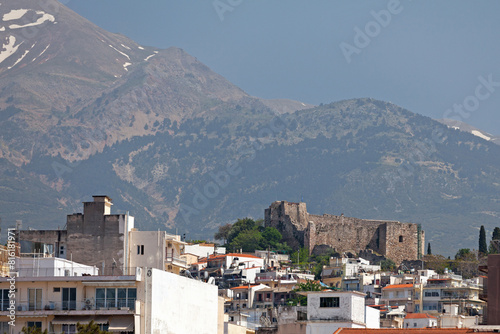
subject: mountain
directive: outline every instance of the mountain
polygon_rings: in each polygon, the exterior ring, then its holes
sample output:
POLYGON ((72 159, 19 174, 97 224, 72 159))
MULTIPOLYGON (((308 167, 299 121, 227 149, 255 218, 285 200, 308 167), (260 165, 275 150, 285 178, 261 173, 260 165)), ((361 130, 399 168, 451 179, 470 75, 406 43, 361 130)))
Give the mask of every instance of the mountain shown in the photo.
POLYGON ((4 226, 10 226, 18 219, 22 219, 25 227, 52 228, 65 225, 65 214, 81 211, 81 202, 96 194, 106 194, 114 199, 114 212, 130 211, 140 229, 165 229, 187 234, 188 239, 211 238, 219 225, 244 217, 260 218, 273 200, 306 201, 311 214, 327 213, 374 219, 392 219, 422 224, 434 251, 450 255, 462 247, 476 248, 480 224, 490 230, 499 225, 500 147, 469 133, 461 132, 392 104, 371 99, 352 99, 315 107, 291 100, 265 100, 250 96, 182 50, 174 47, 164 50, 139 45, 125 37, 104 31, 55 1, 9 0, 0 4, 0 42, 4 43, 0 55, 0 211, 4 226))
POLYGON ((439 119, 437 121, 448 126, 453 129, 470 133, 488 141, 490 141, 500 146, 500 137, 492 135, 468 124, 457 120, 449 119, 439 119))

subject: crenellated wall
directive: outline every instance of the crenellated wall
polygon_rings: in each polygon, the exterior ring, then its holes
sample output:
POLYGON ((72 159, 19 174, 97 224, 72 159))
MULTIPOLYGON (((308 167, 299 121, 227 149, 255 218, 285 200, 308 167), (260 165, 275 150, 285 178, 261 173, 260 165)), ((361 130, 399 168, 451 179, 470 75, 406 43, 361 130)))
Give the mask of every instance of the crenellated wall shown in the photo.
POLYGON ((312 215, 307 212, 306 203, 292 203, 284 201, 278 201, 271 204, 269 208, 265 210, 265 225, 277 228, 283 236, 284 240, 293 248, 296 249, 301 246, 308 248, 312 253, 317 246, 328 246, 338 252, 358 252, 365 249, 370 249, 399 263, 404 260, 414 260, 420 258, 425 243, 424 234, 417 224, 405 223, 394 221, 388 221, 368 220, 350 217, 331 215, 312 215))

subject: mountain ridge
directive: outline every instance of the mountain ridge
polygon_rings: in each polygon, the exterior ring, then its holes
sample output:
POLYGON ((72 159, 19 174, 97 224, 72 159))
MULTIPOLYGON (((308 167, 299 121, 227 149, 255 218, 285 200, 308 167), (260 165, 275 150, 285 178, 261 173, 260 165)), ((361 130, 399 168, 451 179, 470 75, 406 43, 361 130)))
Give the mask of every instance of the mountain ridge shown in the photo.
MULTIPOLYGON (((500 217, 500 159, 500 147, 471 134, 456 131, 438 122, 390 103, 367 98, 345 100, 319 106, 288 100, 263 100, 249 95, 182 50, 174 47, 164 50, 141 46, 123 36, 106 32, 52 0, 45 2, 61 8, 56 13, 40 7, 32 0, 10 1, 0 4, 0 18, 14 10, 28 8, 46 13, 35 15, 31 24, 46 14, 55 17, 38 25, 40 33, 26 37, 16 28, 16 44, 25 38, 18 50, 0 64, 0 178, 3 189, 0 193, 0 214, 8 226, 21 218, 27 227, 46 228, 64 225, 65 214, 81 211, 81 203, 96 193, 113 197, 116 211, 130 211, 140 229, 164 229, 186 233, 191 240, 210 238, 219 225, 244 217, 262 217, 263 211, 274 200, 296 201, 303 196, 312 214, 337 213, 359 218, 398 220, 422 224, 435 252, 446 252, 445 239, 461 248, 476 245, 475 226, 484 225, 491 231, 500 217), (50 44, 40 60, 37 51, 34 63, 29 52, 22 57, 35 41, 42 50, 50 44)), ((14 33, 0 30, 0 41, 4 47, 14 33)))

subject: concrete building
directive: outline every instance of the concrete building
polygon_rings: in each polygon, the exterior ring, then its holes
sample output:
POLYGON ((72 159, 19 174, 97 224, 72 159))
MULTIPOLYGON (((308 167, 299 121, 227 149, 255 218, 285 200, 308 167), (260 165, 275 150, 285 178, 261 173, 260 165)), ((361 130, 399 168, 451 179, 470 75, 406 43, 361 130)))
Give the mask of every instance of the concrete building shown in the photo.
POLYGON ((21 333, 22 326, 38 327, 51 333, 76 333, 76 323, 86 324, 92 320, 105 330, 113 332, 145 334, 168 333, 200 333, 213 334, 218 332, 219 300, 216 286, 204 283, 160 270, 149 268, 143 270, 138 268, 135 275, 117 276, 18 277, 15 282, 14 305, 15 327, 9 326, 8 322, 12 320, 9 306, 11 302, 4 292, 9 290, 12 283, 5 278, 0 278, 0 330, 13 334, 21 333))
POLYGON ((351 251, 357 252, 369 248, 399 264, 404 260, 415 260, 420 259, 423 253, 425 242, 424 232, 418 224, 403 223, 395 221, 368 220, 334 215, 312 215, 307 212, 306 203, 292 203, 284 201, 276 201, 271 204, 269 208, 265 210, 265 227, 275 227, 282 235, 287 244, 293 248, 304 247, 308 248, 310 252, 321 252, 327 249, 333 249, 340 253, 351 251))
POLYGON ((132 270, 137 267, 149 267, 179 274, 181 270, 189 269, 188 262, 180 257, 184 252, 185 242, 181 241, 180 236, 169 234, 163 231, 138 231, 134 229, 129 232, 129 252, 128 259, 129 263, 128 267, 132 270))
POLYGON ((221 255, 226 253, 226 248, 224 247, 217 247, 213 244, 202 243, 200 244, 186 244, 185 247, 185 253, 192 254, 197 256, 200 258, 206 257, 214 254, 221 255))
POLYGON ((470 328, 479 325, 479 316, 467 316, 459 314, 459 305, 453 304, 449 305, 444 305, 443 311, 445 312, 438 317, 438 327, 443 328, 470 328))
POLYGON ((84 202, 83 214, 79 213, 68 215, 66 230, 25 230, 17 231, 22 253, 30 253, 41 252, 48 256, 71 259, 76 262, 97 267, 103 275, 124 275, 135 272, 136 267, 150 267, 176 273, 189 267, 186 260, 181 258, 186 244, 180 240, 180 236, 172 235, 162 231, 139 231, 134 228, 134 218, 128 214, 111 214, 112 200, 106 196, 93 196, 93 202, 84 202))
POLYGON ((64 259, 52 257, 37 257, 35 253, 30 257, 26 257, 25 254, 21 254, 25 257, 18 257, 15 261, 15 267, 19 277, 38 277, 49 276, 54 277, 59 276, 63 276, 67 277, 72 276, 97 275, 99 274, 99 269, 94 266, 89 266, 64 259))
MULTIPOLYGON (((342 327, 355 328, 366 328, 364 294, 355 291, 347 292, 340 292, 322 291, 320 292, 311 292, 307 293, 307 321, 306 334, 313 333, 318 334, 329 333, 329 334, 342 327)), ((375 320, 379 323, 379 318, 375 320)))
POLYGON ((438 322, 437 318, 431 315, 424 313, 408 313, 404 319, 404 323, 403 325, 405 329, 408 328, 420 328, 437 327, 438 322))
POLYGON ((40 248, 56 257, 71 259, 76 262, 100 268, 102 274, 126 274, 128 269, 128 262, 129 233, 134 227, 134 218, 127 214, 111 214, 112 199, 107 196, 93 196, 93 202, 83 202, 83 213, 77 213, 67 216, 66 230, 20 230, 18 238, 21 244, 21 252, 26 253, 36 253, 40 248))
POLYGON ((409 309, 409 305, 413 305, 413 292, 414 288, 413 284, 396 284, 392 285, 389 285, 383 288, 382 289, 381 303, 390 306, 405 306, 406 313, 407 312, 413 311, 413 308, 409 309))
POLYGON ((366 307, 364 301, 365 295, 359 292, 349 292, 318 291, 314 292, 301 292, 307 295, 307 307, 281 307, 277 310, 285 310, 284 315, 269 316, 267 326, 263 326, 258 329, 256 333, 291 334, 330 334, 341 328, 379 328, 380 322, 380 312, 374 308, 366 307), (277 321, 273 321, 276 317, 277 321))

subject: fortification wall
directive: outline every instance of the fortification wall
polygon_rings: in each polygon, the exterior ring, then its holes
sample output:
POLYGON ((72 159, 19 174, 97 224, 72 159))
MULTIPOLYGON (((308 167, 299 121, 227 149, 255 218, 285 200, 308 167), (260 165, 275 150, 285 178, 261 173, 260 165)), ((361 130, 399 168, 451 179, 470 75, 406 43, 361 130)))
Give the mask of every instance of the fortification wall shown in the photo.
POLYGON ((284 240, 295 249, 301 246, 307 247, 312 253, 315 247, 319 249, 332 248, 338 252, 358 252, 365 249, 370 249, 399 263, 404 260, 414 260, 419 258, 425 244, 423 231, 420 230, 417 224, 403 223, 391 221, 368 220, 350 217, 330 215, 312 215, 307 213, 305 203, 291 203, 283 201, 272 203, 270 207, 265 210, 265 225, 277 228, 283 236, 284 240))
POLYGON ((350 217, 327 215, 319 216, 313 215, 309 215, 310 223, 311 228, 314 224, 315 233, 309 232, 308 235, 309 239, 305 242, 311 252, 316 246, 327 245, 340 253, 349 251, 356 252, 362 249, 370 248, 380 253, 379 230, 383 223, 372 222, 350 217))
POLYGON ((304 233, 307 228, 308 219, 308 215, 305 203, 292 203, 284 201, 278 201, 272 203, 269 208, 265 210, 265 226, 269 227, 273 227, 279 230, 287 244, 294 249, 297 249, 304 246, 304 233))

